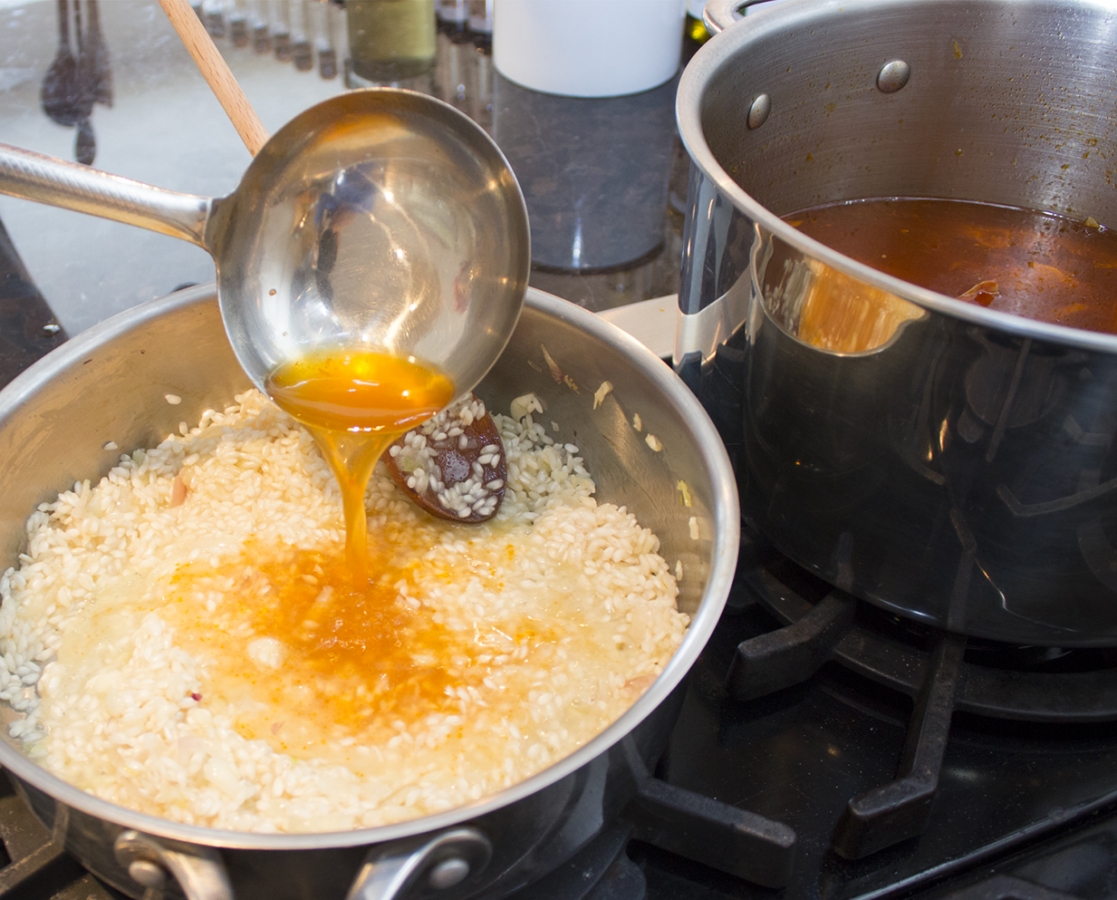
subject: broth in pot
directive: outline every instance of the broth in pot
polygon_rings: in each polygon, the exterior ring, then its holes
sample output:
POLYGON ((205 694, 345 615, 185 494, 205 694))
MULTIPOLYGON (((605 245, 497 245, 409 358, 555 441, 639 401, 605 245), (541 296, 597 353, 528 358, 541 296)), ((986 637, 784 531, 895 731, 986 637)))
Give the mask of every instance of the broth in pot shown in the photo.
POLYGON ((1117 293, 1112 282, 1117 265, 1117 237, 1091 218, 1080 222, 1046 212, 967 201, 901 198, 884 198, 829 204, 796 212, 784 218, 805 234, 859 262, 913 284, 992 309, 1055 324, 1117 335, 1117 293))

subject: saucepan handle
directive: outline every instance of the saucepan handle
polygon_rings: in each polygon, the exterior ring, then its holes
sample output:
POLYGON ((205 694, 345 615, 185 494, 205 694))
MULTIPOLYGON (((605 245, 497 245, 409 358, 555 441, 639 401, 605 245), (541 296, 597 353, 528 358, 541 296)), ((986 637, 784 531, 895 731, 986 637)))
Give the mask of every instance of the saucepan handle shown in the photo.
POLYGON ((212 208, 212 199, 162 189, 80 165, 0 143, 0 193, 133 225, 186 240, 205 248, 204 230, 212 208))
POLYGON ((744 11, 749 7, 769 0, 707 0, 703 12, 703 20, 709 31, 713 34, 717 34, 728 28, 744 16, 744 11))
POLYGON ((177 882, 187 900, 233 900, 233 892, 223 863, 218 853, 212 849, 192 846, 188 849, 174 849, 148 836, 132 830, 119 833, 114 845, 114 853, 117 860, 135 882, 145 888, 144 900, 161 900, 168 876, 177 882))
MULTIPOLYGON (((480 875, 491 859, 492 847, 489 839, 474 827, 460 827, 441 833, 422 844, 402 850, 371 849, 345 900, 397 900, 419 884, 426 892, 448 890, 480 875)), ((167 880, 172 877, 188 900, 234 900, 231 883, 219 853, 209 848, 194 846, 179 848, 129 829, 118 836, 114 845, 116 859, 134 881, 145 888, 144 900, 161 900, 167 880)))
POLYGON ((416 848, 396 853, 371 851, 348 894, 346 900, 394 900, 404 896, 408 890, 422 882, 427 889, 448 890, 479 874, 488 864, 492 851, 491 843, 480 831, 471 827, 461 827, 442 833, 416 848))

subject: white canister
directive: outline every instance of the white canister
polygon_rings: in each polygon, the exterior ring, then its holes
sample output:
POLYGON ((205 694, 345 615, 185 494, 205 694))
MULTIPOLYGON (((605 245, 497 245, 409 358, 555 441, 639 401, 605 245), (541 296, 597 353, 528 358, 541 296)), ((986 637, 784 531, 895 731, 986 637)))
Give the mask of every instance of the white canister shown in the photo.
POLYGON ((619 96, 641 92, 665 83, 676 74, 680 61, 687 0, 494 0, 492 47, 494 65, 506 78, 526 88, 558 95, 581 97, 619 96))

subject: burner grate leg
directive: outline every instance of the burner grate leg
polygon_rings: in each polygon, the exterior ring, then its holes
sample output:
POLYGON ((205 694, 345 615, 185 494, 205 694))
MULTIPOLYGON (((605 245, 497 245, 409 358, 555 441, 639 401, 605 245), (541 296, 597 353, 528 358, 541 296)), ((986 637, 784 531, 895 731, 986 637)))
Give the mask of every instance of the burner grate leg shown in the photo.
POLYGON ((61 804, 57 805, 53 830, 48 834, 25 806, 19 797, 12 795, 0 801, 0 805, 6 814, 0 831, 12 859, 11 863, 0 870, 0 897, 13 892, 30 877, 45 870, 65 853, 65 839, 68 823, 68 808, 61 804))
POLYGON ((633 836, 657 847, 765 887, 785 887, 792 876, 797 838, 794 831, 785 825, 652 777, 643 781, 625 816, 634 826, 633 836))
POLYGON ((831 592, 794 624, 766 634, 762 634, 740 643, 729 669, 726 685, 729 692, 735 699, 747 701, 806 681, 831 657, 835 646, 854 623, 856 602, 852 597, 831 592))
POLYGON ((937 786, 950 725, 966 642, 964 637, 947 634, 941 637, 935 649, 909 725, 908 733, 896 780, 871 790, 851 799, 834 833, 833 846, 836 853, 847 859, 860 859, 886 847, 920 834, 926 825, 937 786))
POLYGON ((793 874, 797 840, 795 831, 786 825, 652 776, 630 736, 623 743, 636 793, 620 814, 632 827, 632 837, 664 850, 764 887, 781 888, 787 886, 793 874))

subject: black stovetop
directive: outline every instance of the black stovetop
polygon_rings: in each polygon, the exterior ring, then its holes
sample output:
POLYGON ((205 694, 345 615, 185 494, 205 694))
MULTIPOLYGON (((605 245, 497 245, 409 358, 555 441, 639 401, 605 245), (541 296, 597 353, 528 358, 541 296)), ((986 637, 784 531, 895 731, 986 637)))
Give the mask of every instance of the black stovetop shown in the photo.
MULTIPOLYGON (((648 874, 647 900, 737 898, 842 898, 963 896, 969 898, 1117 897, 1117 725, 1113 722, 1020 722, 963 712, 947 715, 949 734, 924 831, 858 859, 842 858, 833 845, 850 842, 842 821, 850 801, 894 780, 900 767, 916 702, 904 692, 886 687, 838 662, 826 661, 808 680, 744 702, 731 696, 725 681, 740 642, 775 632, 783 623, 768 607, 782 608, 781 597, 819 599, 832 591, 746 535, 742 549, 742 566, 728 611, 692 673, 686 703, 658 774, 668 781, 790 826, 797 834, 792 874, 783 889, 761 888, 637 843, 629 852, 648 874)), ((853 628, 867 631, 882 648, 927 652, 941 636, 855 603, 853 628)), ((1019 678, 1077 676, 1083 668, 1117 681, 1106 656, 1045 653, 1036 661, 1014 664, 1019 678)), ((974 642, 962 665, 979 667, 992 649, 987 642, 974 642)), ((886 842, 901 836, 902 829, 895 824, 884 829, 886 842)))

